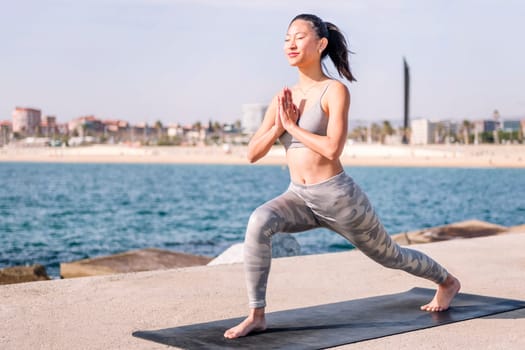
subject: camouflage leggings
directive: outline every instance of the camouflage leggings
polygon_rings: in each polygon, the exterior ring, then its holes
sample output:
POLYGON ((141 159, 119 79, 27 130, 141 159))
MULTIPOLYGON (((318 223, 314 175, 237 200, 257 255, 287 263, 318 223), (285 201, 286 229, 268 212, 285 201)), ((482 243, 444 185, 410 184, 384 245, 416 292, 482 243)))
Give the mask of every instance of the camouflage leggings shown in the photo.
POLYGON ((371 205, 366 195, 353 180, 350 176, 343 172, 323 182, 311 185, 300 185, 292 182, 286 192, 257 208, 250 217, 247 228, 244 247, 244 263, 250 308, 258 308, 266 306, 265 298, 267 282, 271 263, 271 236, 276 233, 293 233, 321 227, 327 228, 340 234, 370 258, 386 267, 403 270, 414 275, 439 283, 445 282, 447 271, 430 257, 416 250, 400 247, 388 235, 371 205))

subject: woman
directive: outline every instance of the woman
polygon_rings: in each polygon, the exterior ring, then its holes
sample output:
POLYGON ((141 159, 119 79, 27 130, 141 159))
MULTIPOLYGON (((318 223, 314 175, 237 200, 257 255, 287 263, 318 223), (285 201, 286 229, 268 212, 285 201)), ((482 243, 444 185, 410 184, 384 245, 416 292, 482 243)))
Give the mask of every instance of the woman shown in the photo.
POLYGON ((303 14, 294 18, 289 25, 284 47, 285 54, 291 66, 297 67, 299 75, 298 83, 290 89, 284 88, 272 101, 261 125, 250 141, 248 148, 249 161, 254 162, 266 155, 278 137, 286 149, 286 156, 291 178, 291 184, 285 193, 257 208, 250 217, 247 228, 244 247, 244 260, 250 310, 248 317, 243 322, 223 333, 226 338, 242 337, 253 331, 262 331, 266 329, 265 310, 266 285, 271 263, 271 236, 278 232, 298 232, 320 227, 328 228, 340 234, 369 257, 386 267, 400 269, 435 282, 438 286, 434 299, 420 308, 425 311, 442 311, 447 309, 460 288, 460 282, 436 262, 420 252, 398 246, 388 235, 379 220, 365 194, 345 172, 339 159, 346 141, 350 95, 345 85, 328 77, 322 69, 321 60, 328 55, 341 76, 351 82, 355 80, 349 67, 347 43, 343 35, 335 25, 323 21, 315 15, 303 14))

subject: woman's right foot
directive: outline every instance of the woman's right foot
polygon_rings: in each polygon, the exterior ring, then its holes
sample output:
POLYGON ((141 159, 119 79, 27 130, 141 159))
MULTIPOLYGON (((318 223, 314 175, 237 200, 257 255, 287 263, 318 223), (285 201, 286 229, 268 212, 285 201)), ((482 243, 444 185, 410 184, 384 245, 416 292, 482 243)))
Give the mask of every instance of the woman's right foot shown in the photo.
POLYGON ((261 317, 255 317, 249 316, 242 322, 236 326, 229 329, 224 333, 224 337, 230 339, 238 338, 243 337, 252 332, 263 332, 266 328, 266 323, 264 315, 261 317))
POLYGON ((450 274, 449 275, 445 282, 439 285, 435 295, 431 302, 425 305, 421 306, 421 310, 431 312, 439 312, 448 310, 452 300, 456 295, 459 291, 461 287, 459 280, 450 274))

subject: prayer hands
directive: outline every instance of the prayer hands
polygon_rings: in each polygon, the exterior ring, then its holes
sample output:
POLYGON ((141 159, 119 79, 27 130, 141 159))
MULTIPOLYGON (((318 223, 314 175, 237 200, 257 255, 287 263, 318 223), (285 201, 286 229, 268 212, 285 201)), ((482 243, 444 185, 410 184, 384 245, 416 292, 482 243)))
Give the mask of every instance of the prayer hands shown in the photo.
POLYGON ((276 118, 276 125, 288 131, 290 127, 295 126, 299 118, 300 113, 298 107, 293 103, 292 94, 290 89, 286 87, 281 93, 278 97, 278 112, 276 118))

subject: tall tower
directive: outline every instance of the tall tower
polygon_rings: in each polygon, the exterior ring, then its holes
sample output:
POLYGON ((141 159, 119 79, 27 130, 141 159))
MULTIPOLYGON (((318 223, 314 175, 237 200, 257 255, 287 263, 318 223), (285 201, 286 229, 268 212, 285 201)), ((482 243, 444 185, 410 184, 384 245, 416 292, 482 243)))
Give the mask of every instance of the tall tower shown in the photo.
POLYGON ((409 118, 409 113, 410 91, 410 76, 409 67, 405 58, 403 56, 404 72, 404 125, 402 141, 403 144, 408 144, 409 142, 408 138, 409 118))

